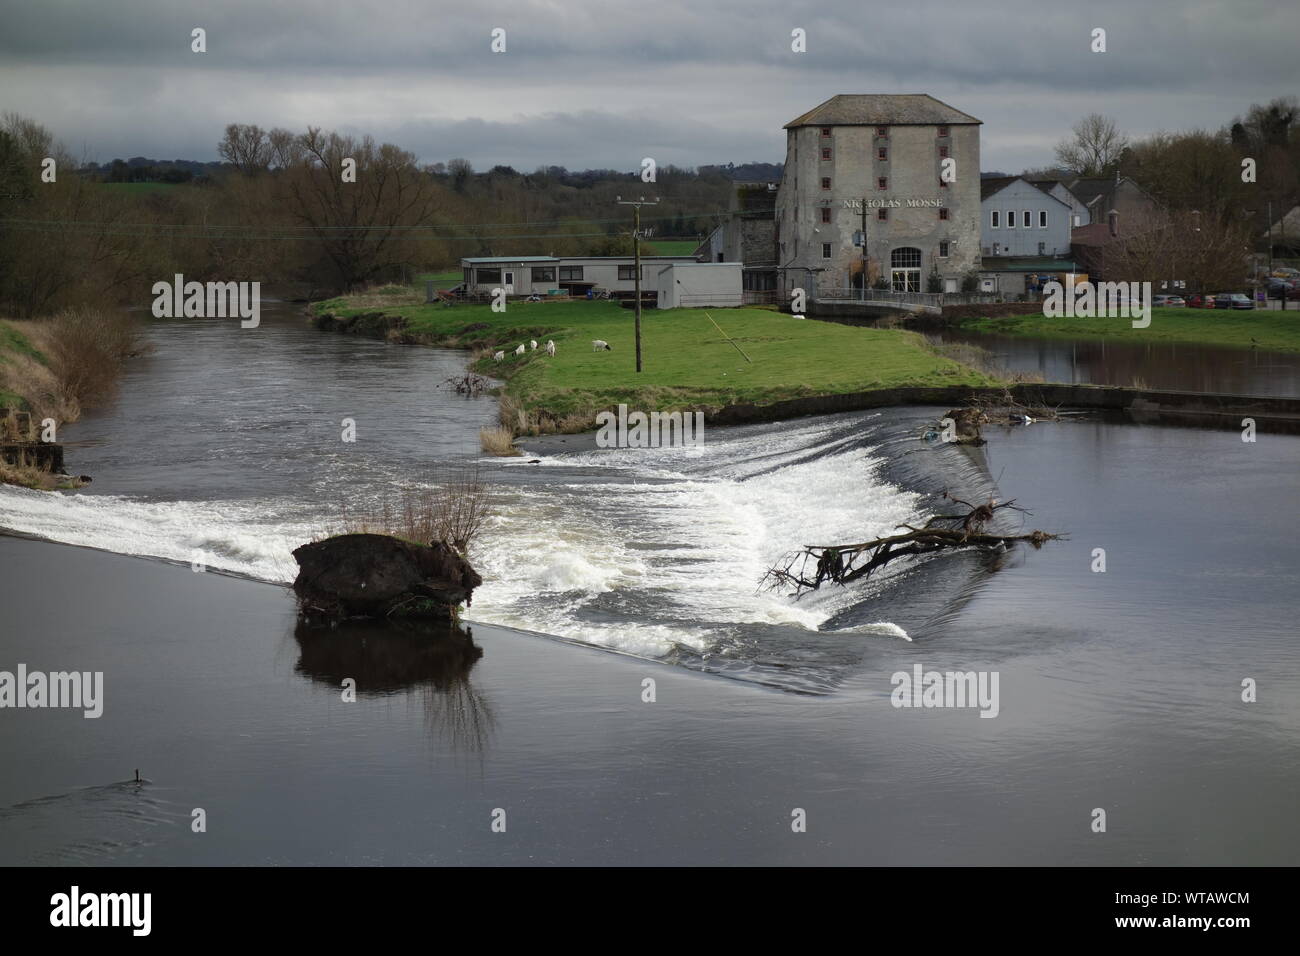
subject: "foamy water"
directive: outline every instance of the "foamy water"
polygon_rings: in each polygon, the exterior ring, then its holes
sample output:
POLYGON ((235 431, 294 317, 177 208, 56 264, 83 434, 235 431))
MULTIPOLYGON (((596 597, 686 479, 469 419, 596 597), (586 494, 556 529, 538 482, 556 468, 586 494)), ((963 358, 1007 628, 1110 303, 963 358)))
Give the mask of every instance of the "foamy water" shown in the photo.
MULTIPOLYGON (((679 648, 706 655, 739 625, 769 625, 815 631, 846 604, 863 599, 863 589, 832 589, 795 599, 758 588, 765 571, 799 545, 876 536, 917 517, 917 496, 879 480, 879 459, 840 425, 819 422, 736 438, 719 431, 714 442, 688 449, 597 450, 544 457, 539 465, 486 463, 501 469, 493 487, 494 513, 470 556, 485 578, 467 618, 541 632, 645 657, 662 657, 679 648), (551 481, 510 482, 513 468, 540 469, 551 481), (562 469, 582 475, 582 481, 566 481, 562 469)), ((124 495, 51 494, 4 487, 0 492, 0 521, 6 529, 59 542, 188 564, 197 558, 212 569, 288 585, 297 571, 291 550, 328 530, 330 518, 309 498, 242 499, 231 501, 151 501, 124 495)), ((845 632, 908 639, 905 631, 887 621, 845 632)))

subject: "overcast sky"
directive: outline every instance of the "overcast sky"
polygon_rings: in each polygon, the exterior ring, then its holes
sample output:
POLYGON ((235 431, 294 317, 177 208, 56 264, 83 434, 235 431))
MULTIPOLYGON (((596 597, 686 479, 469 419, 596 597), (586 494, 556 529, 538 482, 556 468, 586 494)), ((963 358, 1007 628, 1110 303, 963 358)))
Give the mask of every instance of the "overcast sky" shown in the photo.
POLYGON ((982 120, 982 168, 1015 172, 1051 162, 1052 147, 1081 115, 1094 110, 1113 116, 1130 135, 1227 123, 1253 103, 1300 91, 1300 4, 1292 0, 1091 0, 1087 4, 1054 0, 913 0, 885 5, 852 0, 792 3, 781 0, 511 0, 385 0, 204 0, 0 0, 0 110, 15 110, 47 124, 75 155, 98 161, 136 156, 209 160, 227 122, 303 128, 309 124, 390 140, 432 162, 463 156, 480 169, 503 163, 528 172, 539 165, 634 170, 649 155, 661 165, 783 160, 782 125, 836 93, 928 93, 982 120), (207 29, 207 53, 191 53, 191 29, 207 29), (1090 52, 1091 31, 1107 30, 1107 53, 1090 52), (491 30, 506 29, 506 53, 490 52, 491 30), (791 30, 806 30, 807 53, 791 52, 791 30))

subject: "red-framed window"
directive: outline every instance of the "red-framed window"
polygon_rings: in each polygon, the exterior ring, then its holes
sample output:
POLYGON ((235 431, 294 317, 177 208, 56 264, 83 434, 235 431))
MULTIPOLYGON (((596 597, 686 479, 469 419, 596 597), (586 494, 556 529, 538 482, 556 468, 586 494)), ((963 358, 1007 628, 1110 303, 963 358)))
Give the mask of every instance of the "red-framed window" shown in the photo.
POLYGON ((821 188, 824 190, 829 190, 832 188, 831 183, 831 177, 822 177, 821 180, 821 188))
POLYGON ((887 177, 877 177, 877 189, 881 191, 887 190, 888 186, 888 181, 887 177))
POLYGON ((823 223, 831 223, 831 209, 828 207, 822 207, 820 211, 821 221, 823 223))

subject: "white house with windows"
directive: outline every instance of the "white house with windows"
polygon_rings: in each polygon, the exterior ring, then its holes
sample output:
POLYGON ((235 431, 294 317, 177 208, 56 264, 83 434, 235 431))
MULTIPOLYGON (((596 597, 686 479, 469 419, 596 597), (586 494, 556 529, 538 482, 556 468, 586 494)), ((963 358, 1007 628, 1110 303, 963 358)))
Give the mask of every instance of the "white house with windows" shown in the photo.
POLYGON ((1016 256, 1054 257, 1069 255, 1074 211, 1068 203, 1019 177, 984 178, 981 182, 981 253, 983 257, 1016 256))
MULTIPOLYGON (((463 272, 462 289, 470 293, 491 294, 495 288, 504 288, 508 296, 557 295, 585 296, 589 290, 607 290, 619 296, 635 296, 636 270, 634 257, 575 257, 525 256, 462 258, 461 263, 463 272)), ((694 256, 641 256, 641 286, 644 296, 655 291, 658 271, 667 265, 698 262, 694 256)))
POLYGON ((1046 281, 1076 270, 1071 258, 1071 237, 1074 220, 1078 213, 1074 204, 1053 194, 1050 183, 1037 184, 1018 177, 990 177, 981 180, 981 290, 1015 296, 1039 293, 1046 281))

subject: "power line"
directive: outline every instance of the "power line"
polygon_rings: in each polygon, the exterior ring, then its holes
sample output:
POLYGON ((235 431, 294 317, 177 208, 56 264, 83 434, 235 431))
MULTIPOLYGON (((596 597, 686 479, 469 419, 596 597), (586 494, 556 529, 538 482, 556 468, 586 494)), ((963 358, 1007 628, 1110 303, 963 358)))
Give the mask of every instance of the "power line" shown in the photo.
MULTIPOLYGON (((322 235, 306 230, 299 234, 255 234, 248 232, 221 232, 215 231, 154 233, 141 229, 104 228, 92 223, 85 229, 76 230, 79 234, 130 237, 153 237, 167 239, 239 240, 337 241, 349 238, 346 233, 322 235)), ((410 241, 437 241, 454 242, 473 241, 482 242, 506 240, 612 238, 618 234, 609 232, 551 232, 524 234, 429 234, 407 233, 393 238, 410 241)), ((46 233, 62 231, 62 223, 28 224, 16 223, 14 232, 39 232, 46 233)), ((12 224, 12 220, 0 220, 0 224, 12 224)))
MULTIPOLYGON (((571 218, 507 223, 444 223, 425 226, 345 225, 334 226, 326 225, 316 226, 306 225, 265 227, 262 231, 268 234, 279 232, 318 232, 331 230, 348 231, 413 231, 437 229, 482 228, 512 228, 539 225, 561 225, 574 222, 571 218)), ((221 229, 229 226, 207 226, 195 223, 114 223, 115 227, 148 230, 160 230, 221 229)), ((42 220, 8 218, 0 220, 2 224, 46 224, 56 226, 84 226, 96 229, 104 224, 94 220, 42 220)), ((675 215, 647 219, 643 222, 672 222, 679 218, 710 218, 728 216, 728 211, 685 211, 675 215)), ((575 223, 585 225, 620 224, 626 221, 619 219, 593 219, 583 217, 575 223)))

